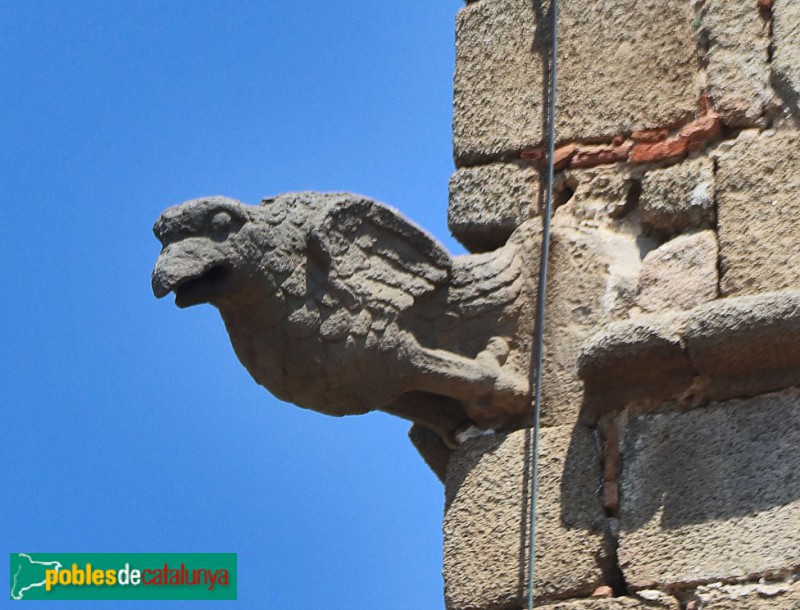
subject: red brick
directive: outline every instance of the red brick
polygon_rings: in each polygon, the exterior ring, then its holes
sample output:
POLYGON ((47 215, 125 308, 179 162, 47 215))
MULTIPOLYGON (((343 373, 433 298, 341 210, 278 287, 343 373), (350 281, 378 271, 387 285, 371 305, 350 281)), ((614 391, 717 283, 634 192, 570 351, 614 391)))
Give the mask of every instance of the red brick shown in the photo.
POLYGON ((540 165, 544 165, 546 155, 542 147, 537 147, 535 148, 522 150, 520 154, 521 159, 534 162, 540 165))
POLYGON ((618 479, 621 469, 621 458, 619 450, 618 433, 616 423, 612 422, 608 425, 606 432, 606 437, 604 457, 604 469, 603 476, 606 481, 613 481, 618 479))
POLYGON ((608 585, 603 585, 596 588, 591 595, 591 597, 602 597, 604 598, 613 597, 613 588, 608 585))
POLYGON ((639 142, 646 142, 650 143, 665 140, 669 134, 669 130, 666 128, 654 128, 650 129, 634 130, 631 135, 632 139, 639 142))
POLYGON ((713 102, 711 98, 708 94, 704 93, 699 96, 698 102, 698 113, 702 116, 708 114, 712 111, 713 106, 713 102))
POLYGON ((585 168, 605 164, 626 161, 632 145, 629 141, 619 145, 605 145, 579 148, 572 157, 570 163, 570 168, 585 168))
POLYGON ((614 516, 618 515, 619 511, 620 496, 619 485, 618 481, 604 481, 603 486, 603 505, 610 515, 614 516))
POLYGON ((717 114, 710 114, 696 120, 682 128, 679 133, 679 137, 686 140, 689 150, 697 150, 703 146, 705 142, 719 135, 722 130, 721 120, 717 114))
MULTIPOLYGON (((578 146, 574 143, 570 143, 556 148, 554 155, 554 169, 557 170, 563 169, 568 163, 578 146)), ((541 166, 545 166, 547 154, 542 147, 535 147, 537 148, 521 151, 520 156, 523 160, 532 161, 541 166)))
POLYGON ((634 145, 631 156, 631 161, 635 163, 643 163, 680 158, 686 155, 688 150, 688 144, 686 139, 681 138, 652 143, 638 143, 634 145))
POLYGON ((561 169, 566 166, 576 151, 577 149, 577 144, 572 143, 556 148, 554 155, 554 167, 557 169, 561 169))

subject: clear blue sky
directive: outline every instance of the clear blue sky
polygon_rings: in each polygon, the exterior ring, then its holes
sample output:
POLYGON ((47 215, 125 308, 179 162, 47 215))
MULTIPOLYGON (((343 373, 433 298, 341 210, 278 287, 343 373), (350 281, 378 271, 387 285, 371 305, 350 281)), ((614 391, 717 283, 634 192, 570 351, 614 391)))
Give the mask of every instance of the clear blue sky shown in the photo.
MULTIPOLYGON (((252 203, 277 192, 305 189, 358 191, 394 205, 458 252, 446 229, 447 180, 453 169, 450 138, 454 21, 461 0, 423 2, 274 0, 225 2, 0 0, 0 192, 3 204, 0 315, 2 434, 0 438, 0 583, 8 591, 8 552, 238 552, 239 602, 212 602, 211 608, 423 610, 442 608, 441 535, 443 489, 406 439, 407 423, 379 414, 338 420, 280 403, 253 382, 235 358, 217 312, 208 306, 179 311, 169 299, 156 302, 150 291, 150 271, 160 249, 150 229, 163 208, 200 195, 223 194, 252 203)), ((141 602, 94 602, 91 608, 144 607, 141 602)), ((29 602, 25 608, 76 608, 75 603, 29 602)), ((207 602, 148 603, 147 607, 207 607, 207 602)))

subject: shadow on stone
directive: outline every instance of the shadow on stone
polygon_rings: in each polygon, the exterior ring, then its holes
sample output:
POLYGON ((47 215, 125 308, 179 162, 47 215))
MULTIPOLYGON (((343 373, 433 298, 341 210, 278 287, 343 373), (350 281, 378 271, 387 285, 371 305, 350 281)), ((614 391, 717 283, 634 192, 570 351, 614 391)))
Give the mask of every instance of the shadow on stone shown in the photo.
POLYGON ((797 122, 800 122, 800 93, 793 88, 791 83, 784 75, 779 72, 773 72, 771 75, 771 83, 775 91, 785 105, 793 119, 797 122))
POLYGON ((550 93, 551 61, 550 53, 552 45, 551 25, 552 15, 552 4, 548 2, 546 13, 541 0, 530 0, 535 17, 535 28, 531 48, 532 54, 540 58, 542 68, 541 105, 542 110, 541 117, 541 132, 543 141, 546 145, 546 136, 550 119, 549 112, 551 101, 550 93))
POLYGON ((678 588, 727 579, 754 579, 761 575, 788 573, 800 564, 800 532, 796 526, 800 515, 800 453, 800 391, 796 388, 779 393, 721 403, 683 413, 676 412, 641 415, 631 419, 624 434, 618 557, 628 584, 633 591, 656 586, 678 588))
MULTIPOLYGON (((800 445, 800 393, 795 389, 783 393, 713 404, 708 407, 683 413, 677 412, 637 416, 630 421, 624 434, 622 494, 622 527, 624 531, 635 531, 656 517, 662 529, 672 529, 690 525, 742 518, 774 509, 789 507, 800 499, 800 460, 797 449, 800 445)), ((793 509, 800 516, 800 505, 793 509)))
MULTIPOLYGON (((454 452, 448 468, 444 525, 444 572, 447 607, 453 610, 479 607, 518 608, 524 605, 527 590, 531 484, 532 480, 532 432, 526 428, 506 435, 496 435, 472 440, 454 452)), ((599 455, 592 430, 581 425, 542 428, 540 439, 536 533, 535 599, 540 600, 587 596, 605 580, 604 564, 607 553, 605 530, 606 521, 598 494, 601 473, 599 455)))

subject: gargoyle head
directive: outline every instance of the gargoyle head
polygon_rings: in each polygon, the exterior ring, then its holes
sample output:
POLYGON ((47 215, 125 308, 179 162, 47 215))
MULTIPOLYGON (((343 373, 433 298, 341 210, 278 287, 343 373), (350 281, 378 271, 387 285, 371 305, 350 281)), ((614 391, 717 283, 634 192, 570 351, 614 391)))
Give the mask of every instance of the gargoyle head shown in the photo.
POLYGON ((252 220, 252 209, 234 200, 223 197, 209 197, 193 200, 167 209, 155 223, 153 230, 163 247, 152 275, 152 288, 156 297, 161 298, 171 292, 175 293, 177 305, 182 308, 204 303, 210 303, 219 306, 220 300, 234 292, 248 278, 247 253, 252 251, 253 233, 249 226, 252 220))

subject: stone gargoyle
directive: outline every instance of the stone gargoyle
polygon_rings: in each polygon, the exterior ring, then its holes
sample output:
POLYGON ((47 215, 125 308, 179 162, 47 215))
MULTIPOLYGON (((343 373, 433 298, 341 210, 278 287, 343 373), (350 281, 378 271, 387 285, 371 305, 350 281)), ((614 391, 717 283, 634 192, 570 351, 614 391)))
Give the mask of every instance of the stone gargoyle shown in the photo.
POLYGON ((330 415, 349 415, 381 410, 410 420, 434 431, 448 447, 456 446, 466 430, 516 428, 530 423, 530 335, 538 257, 538 225, 527 223, 519 228, 504 247, 489 253, 451 257, 437 241, 387 206, 354 194, 299 192, 266 199, 256 207, 222 197, 196 199, 165 210, 153 228, 163 247, 152 275, 153 292, 159 298, 173 292, 179 308, 208 302, 219 309, 237 356, 255 380, 280 399, 330 415))

